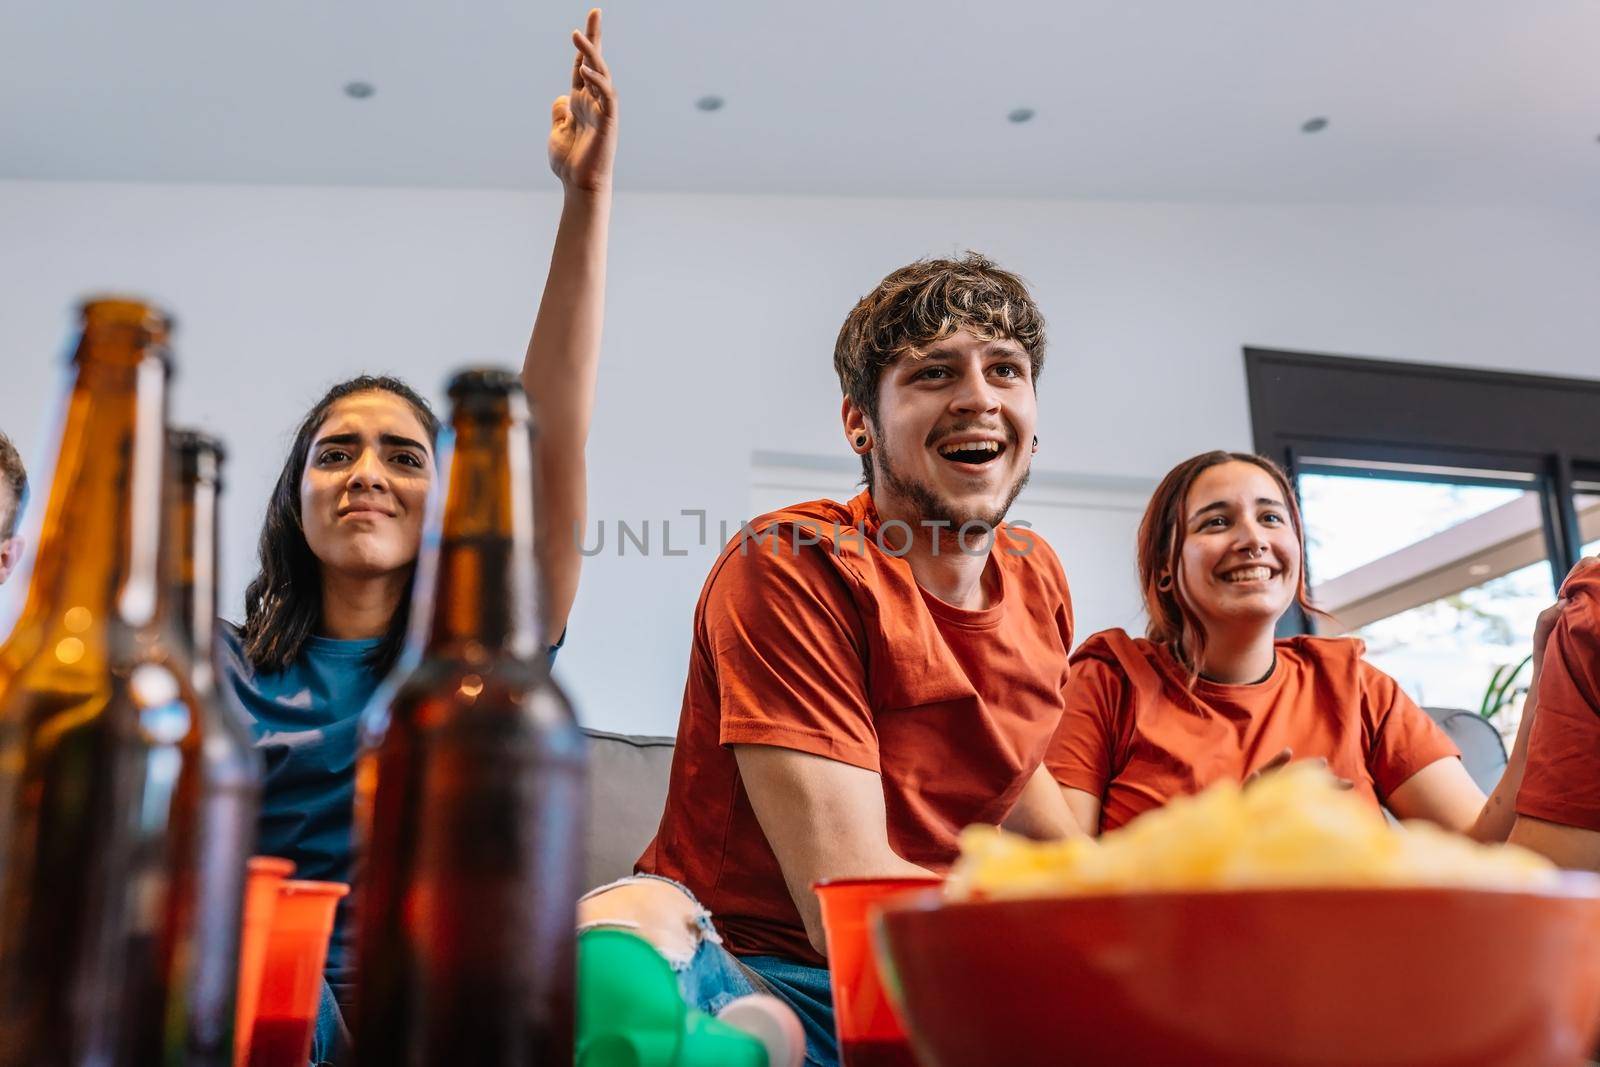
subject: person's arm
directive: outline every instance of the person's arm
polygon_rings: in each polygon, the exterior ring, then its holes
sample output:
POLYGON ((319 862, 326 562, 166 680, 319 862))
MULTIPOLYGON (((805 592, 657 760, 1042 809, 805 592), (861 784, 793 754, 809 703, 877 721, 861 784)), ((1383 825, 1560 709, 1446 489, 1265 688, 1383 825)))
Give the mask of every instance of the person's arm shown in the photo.
POLYGON ((1426 820, 1446 829, 1482 840, 1478 824, 1488 806, 1484 794, 1470 776, 1459 758, 1450 756, 1435 761, 1420 769, 1387 796, 1386 805, 1397 818, 1426 820))
POLYGON ((1102 799, 1100 795, 1076 788, 1063 785, 1059 787, 1065 804, 1083 833, 1092 836, 1098 836, 1102 805, 1102 799))
POLYGON ((1085 831, 1066 801, 1064 794, 1047 768, 1041 764, 1030 777, 1016 803, 1001 823, 1002 829, 1041 841, 1083 835, 1085 831))
POLYGON ((1539 718, 1528 736, 1526 786, 1519 797, 1509 842, 1537 851, 1564 868, 1600 871, 1600 766, 1600 675, 1600 585, 1600 559, 1581 560, 1563 584, 1562 616, 1554 622, 1548 650, 1534 661, 1543 673, 1530 689, 1540 700, 1539 718))
POLYGON ((1548 637, 1567 602, 1560 600, 1540 614, 1535 629, 1532 661, 1533 669, 1518 731, 1507 764, 1492 793, 1486 799, 1458 758, 1441 759, 1423 768, 1388 795, 1388 807, 1399 819, 1421 818, 1482 842, 1506 842, 1516 818, 1515 804, 1527 764, 1529 735, 1536 715, 1541 664, 1548 637))
POLYGON ((709 654, 718 692, 718 741, 734 753, 742 785, 811 943, 823 952, 820 913, 812 886, 817 879, 929 874, 896 854, 890 846, 876 722, 867 676, 868 634, 848 568, 839 566, 830 544, 797 545, 799 527, 780 524, 762 529, 748 551, 730 549, 718 563, 704 593, 695 645, 709 654))
MULTIPOLYGON (((1129 689, 1126 676, 1118 666, 1106 659, 1083 655, 1081 648, 1064 688, 1064 713, 1044 757, 1044 767, 1057 787, 1067 812, 1083 835, 1098 836, 1104 795, 1113 777, 1113 761, 1124 716, 1131 713, 1125 704, 1129 689)), ((1098 635, 1086 641, 1086 649, 1102 639, 1098 635)))
POLYGON ((1542 855, 1561 868, 1600 872, 1600 832, 1556 823, 1524 815, 1517 815, 1508 839, 1509 843, 1529 849, 1542 855))
POLYGON ((550 165, 562 184, 565 197, 549 271, 521 375, 536 420, 536 542, 542 582, 542 621, 547 638, 554 643, 564 630, 576 592, 581 562, 579 531, 586 517, 587 479, 585 448, 590 426, 601 340, 613 166, 617 137, 617 96, 600 47, 601 19, 599 9, 589 12, 586 30, 572 33, 577 52, 570 93, 554 101, 548 146, 550 165))
POLYGON ((819 905, 812 887, 818 880, 855 877, 935 877, 933 873, 898 856, 889 846, 882 780, 876 772, 794 749, 746 744, 734 747, 740 775, 761 828, 773 850, 813 948, 826 955, 819 905))

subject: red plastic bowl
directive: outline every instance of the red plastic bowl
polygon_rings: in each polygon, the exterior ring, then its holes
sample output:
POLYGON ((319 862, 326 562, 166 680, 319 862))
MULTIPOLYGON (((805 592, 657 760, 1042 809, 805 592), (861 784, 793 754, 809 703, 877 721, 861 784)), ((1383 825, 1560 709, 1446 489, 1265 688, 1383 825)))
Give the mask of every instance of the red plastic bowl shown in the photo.
POLYGON ((936 891, 900 897, 878 913, 877 938, 887 983, 925 1067, 968 1067, 1084 1064, 1270 1067, 1537 1067, 1585 1063, 1600 1028, 1600 879, 1571 874, 1557 891, 1532 893, 1437 888, 1216 891, 945 904, 936 891))

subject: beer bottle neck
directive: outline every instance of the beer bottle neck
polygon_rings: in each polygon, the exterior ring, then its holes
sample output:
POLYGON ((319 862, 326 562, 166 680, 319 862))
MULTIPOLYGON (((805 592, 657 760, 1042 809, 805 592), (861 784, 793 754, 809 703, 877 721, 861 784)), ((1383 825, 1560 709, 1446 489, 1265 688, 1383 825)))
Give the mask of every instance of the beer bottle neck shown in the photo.
POLYGON ((470 399, 457 405, 453 421, 455 441, 443 518, 428 653, 481 651, 528 659, 542 650, 537 620, 537 581, 534 548, 533 478, 530 425, 525 398, 519 393, 470 399))
POLYGON ((171 574, 163 584, 172 591, 172 611, 175 627, 192 660, 193 680, 198 690, 207 691, 214 682, 212 663, 212 638, 217 610, 217 512, 220 482, 221 457, 219 448, 194 436, 179 436, 168 456, 173 469, 166 538, 171 574))
POLYGON ((143 305, 120 301, 94 303, 85 308, 82 338, 74 358, 75 371, 25 611, 47 628, 61 627, 81 642, 57 651, 64 658, 82 656, 111 620, 139 629, 155 622, 161 604, 160 553, 167 367, 165 319, 143 305))

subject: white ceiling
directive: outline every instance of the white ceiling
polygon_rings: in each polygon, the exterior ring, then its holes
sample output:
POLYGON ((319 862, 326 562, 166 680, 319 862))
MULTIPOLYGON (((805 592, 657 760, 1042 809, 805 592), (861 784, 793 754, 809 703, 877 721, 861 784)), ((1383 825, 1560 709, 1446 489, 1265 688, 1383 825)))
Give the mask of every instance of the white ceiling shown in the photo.
MULTIPOLYGON (((608 6, 606 49, 621 90, 624 137, 620 184, 629 190, 918 196, 1016 196, 1264 202, 1452 202, 1600 207, 1600 2, 1577 0, 935 0, 762 2, 617 0, 608 6), (707 92, 727 98, 723 111, 703 114, 692 105, 707 92), (1004 116, 1017 105, 1037 109, 1034 122, 1012 126, 1004 116), (1299 124, 1317 114, 1332 120, 1324 133, 1303 135, 1299 124)), ((255 0, 0 0, 0 178, 550 188, 542 149, 550 98, 562 90, 581 7, 547 0, 255 0), (377 95, 357 103, 340 91, 353 78, 373 82, 377 95)))

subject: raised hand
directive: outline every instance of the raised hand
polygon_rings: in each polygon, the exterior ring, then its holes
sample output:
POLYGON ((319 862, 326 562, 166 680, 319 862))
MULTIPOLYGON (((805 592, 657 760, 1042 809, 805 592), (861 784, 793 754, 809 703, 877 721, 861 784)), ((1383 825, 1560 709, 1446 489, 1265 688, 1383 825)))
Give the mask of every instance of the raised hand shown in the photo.
POLYGON ((589 12, 585 30, 573 30, 572 39, 577 51, 573 66, 571 92, 556 99, 553 104, 548 149, 551 168, 569 192, 605 193, 610 191, 616 145, 617 101, 609 70, 601 52, 601 10, 594 9, 589 12))
MULTIPOLYGON (((1534 676, 1537 677, 1542 664, 1544 650, 1549 636, 1564 612, 1570 605, 1570 601, 1564 597, 1559 597, 1552 605, 1541 612, 1536 621, 1533 644, 1533 658, 1534 676)), ((1573 579, 1592 572, 1600 572, 1600 557, 1589 557, 1580 560, 1569 573, 1562 584, 1563 591, 1573 579)))

